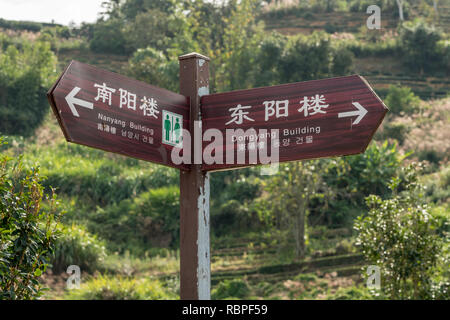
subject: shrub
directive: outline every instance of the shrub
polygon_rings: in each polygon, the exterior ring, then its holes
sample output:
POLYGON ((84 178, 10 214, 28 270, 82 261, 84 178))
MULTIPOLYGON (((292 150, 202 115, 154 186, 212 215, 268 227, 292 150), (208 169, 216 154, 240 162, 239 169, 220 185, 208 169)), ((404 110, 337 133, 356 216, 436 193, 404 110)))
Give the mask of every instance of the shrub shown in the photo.
POLYGON ((417 156, 419 161, 427 161, 431 163, 429 164, 439 165, 440 161, 443 160, 443 159, 445 155, 441 154, 439 151, 432 149, 422 149, 416 153, 417 156))
POLYGON ((387 96, 385 100, 386 105, 387 105, 392 113, 398 115, 403 112, 407 114, 412 114, 417 110, 419 106, 420 100, 412 91, 409 87, 402 87, 391 85, 389 88, 387 96))
POLYGON ((334 56, 333 54, 332 74, 336 76, 340 76, 347 75, 350 71, 353 62, 354 56, 352 52, 346 48, 342 47, 338 47, 333 50, 334 56))
POLYGON ((175 294, 164 289, 159 281, 146 278, 141 279, 103 276, 100 276, 96 278, 81 284, 81 288, 71 291, 65 295, 65 299, 72 300, 161 300, 176 299, 175 294))
POLYGON ((391 199, 383 200, 379 197, 372 195, 367 198, 367 204, 370 210, 366 217, 359 217, 355 223, 355 229, 359 232, 356 244, 360 246, 367 261, 372 264, 380 266, 383 282, 381 289, 383 293, 392 299, 426 299, 433 298, 433 274, 437 265, 442 245, 435 231, 437 226, 436 220, 430 214, 427 206, 423 200, 423 190, 417 179, 418 173, 414 164, 402 169, 400 177, 393 178, 390 187, 394 193, 391 199))
POLYGON ((450 235, 450 211, 448 205, 443 205, 441 206, 436 206, 431 208, 430 212, 432 216, 436 219, 437 231, 442 237, 446 236, 446 234, 450 235))
POLYGON ((84 227, 75 225, 74 224, 70 226, 63 226, 60 228, 61 232, 61 237, 56 241, 55 253, 52 262, 52 271, 56 273, 65 272, 69 265, 78 265, 82 271, 92 272, 97 270, 100 264, 106 256, 106 252, 104 244, 102 241, 98 240, 96 236, 89 233, 84 227))
POLYGON ((325 32, 330 33, 330 34, 334 33, 338 31, 338 27, 334 24, 330 24, 328 21, 324 27, 325 32))
POLYGON ((401 145, 403 144, 410 129, 408 126, 402 123, 393 123, 387 122, 384 126, 382 131, 377 135, 377 140, 383 140, 394 139, 401 145))
MULTIPOLYGON (((327 299, 330 300, 370 300, 374 299, 374 295, 373 295, 366 289, 367 288, 351 286, 353 287, 343 288, 339 288, 335 293, 328 296, 327 299)), ((378 299, 380 298, 378 295, 378 299)))
POLYGON ((250 293, 250 288, 248 284, 245 280, 241 279, 234 279, 232 280, 225 280, 219 283, 216 288, 212 291, 211 298, 215 300, 224 299, 230 299, 234 298, 241 299, 247 298, 250 293))
POLYGON ((135 212, 139 214, 143 217, 143 223, 140 229, 145 238, 151 241, 152 238, 166 234, 170 236, 167 245, 177 246, 179 237, 179 186, 171 186, 152 190, 147 193, 145 193, 135 200, 135 212))
POLYGON ((40 42, 44 42, 49 43, 52 51, 56 52, 58 48, 58 43, 60 40, 57 35, 57 32, 55 28, 44 28, 40 33, 38 39, 40 42))
POLYGON ((50 211, 41 210, 41 202, 44 197, 41 177, 38 168, 32 168, 22 175, 20 162, 13 163, 12 159, 0 154, 0 283, 0 299, 33 299, 39 297, 42 293, 38 279, 46 270, 58 236, 56 226, 59 220, 61 213, 58 208, 58 202, 54 193, 51 197, 45 196, 50 202, 50 211))
POLYGON ((427 199, 429 203, 443 204, 450 204, 450 167, 440 169, 439 173, 434 174, 431 176, 426 185, 426 191, 427 199), (437 174, 439 174, 439 177, 434 176, 437 174))
POLYGON ((88 224, 89 230, 98 234, 107 241, 109 249, 122 252, 126 250, 130 250, 134 253, 141 253, 153 247, 177 247, 179 236, 179 188, 175 186, 160 188, 143 193, 133 200, 128 199, 123 201, 118 204, 104 208, 100 208, 90 216, 88 224))

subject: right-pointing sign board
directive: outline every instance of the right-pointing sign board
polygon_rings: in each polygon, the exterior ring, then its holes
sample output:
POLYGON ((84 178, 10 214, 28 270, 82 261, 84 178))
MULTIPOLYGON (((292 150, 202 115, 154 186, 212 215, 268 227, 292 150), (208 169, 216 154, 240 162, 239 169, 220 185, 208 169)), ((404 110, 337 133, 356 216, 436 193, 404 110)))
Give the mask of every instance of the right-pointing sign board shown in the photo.
POLYGON ((218 170, 265 163, 264 158, 277 149, 279 162, 356 154, 364 151, 381 123, 388 109, 366 81, 359 75, 295 83, 283 85, 207 95, 201 98, 203 141, 213 141, 215 135, 212 130, 219 130, 223 138, 222 148, 208 148, 209 142, 204 142, 204 151, 212 150, 210 155, 214 161, 206 161, 203 165, 204 170, 218 170))

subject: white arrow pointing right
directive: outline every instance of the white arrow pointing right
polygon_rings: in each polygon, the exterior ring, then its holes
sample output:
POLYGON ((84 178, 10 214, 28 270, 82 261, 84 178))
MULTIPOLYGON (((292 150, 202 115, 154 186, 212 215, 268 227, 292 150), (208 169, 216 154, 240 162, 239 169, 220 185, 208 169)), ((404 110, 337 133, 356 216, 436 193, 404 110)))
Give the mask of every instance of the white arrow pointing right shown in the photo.
POLYGON ((338 114, 338 118, 357 116, 359 116, 353 121, 352 125, 355 125, 359 123, 364 117, 366 115, 368 111, 362 105, 357 102, 352 102, 352 104, 359 110, 354 111, 344 112, 338 114))
POLYGON ((79 113, 77 111, 75 107, 75 104, 80 105, 78 106, 84 107, 89 109, 93 109, 93 103, 79 99, 80 98, 75 98, 75 95, 82 89, 78 87, 74 87, 70 93, 65 97, 65 99, 69 106, 74 116, 79 117, 79 113))

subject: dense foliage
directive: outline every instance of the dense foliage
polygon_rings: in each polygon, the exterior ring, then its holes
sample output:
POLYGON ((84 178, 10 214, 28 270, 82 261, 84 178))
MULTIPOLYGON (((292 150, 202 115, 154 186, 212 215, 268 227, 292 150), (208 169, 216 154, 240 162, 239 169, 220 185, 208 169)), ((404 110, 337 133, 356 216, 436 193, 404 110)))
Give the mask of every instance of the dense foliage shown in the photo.
POLYGON ((38 279, 46 270, 50 262, 51 255, 54 250, 58 232, 56 228, 61 214, 58 208, 58 201, 55 195, 45 197, 50 203, 50 208, 47 212, 41 209, 41 202, 44 198, 42 183, 42 178, 37 167, 23 171, 21 163, 1 154, 0 162, 0 299, 33 299, 39 297, 42 293, 38 279))
POLYGON ((52 271, 55 273, 65 272, 70 265, 78 265, 83 272, 93 272, 99 269, 106 255, 106 250, 103 242, 98 240, 96 236, 91 234, 81 226, 72 225, 70 226, 61 226, 59 229, 60 234, 56 242, 54 257, 52 257, 52 271))
POLYGON ((385 100, 384 101, 388 107, 390 112, 396 115, 405 114, 411 114, 415 112, 419 108, 420 99, 414 94, 410 88, 406 87, 400 87, 391 85, 385 100))
POLYGON ((0 123, 0 133, 7 134, 18 134, 26 136, 31 135, 36 127, 40 125, 49 108, 45 93, 55 79, 56 71, 56 58, 54 54, 50 49, 50 44, 46 42, 38 42, 33 44, 28 42, 23 42, 20 49, 13 45, 9 45, 5 48, 0 47, 0 117, 2 120, 0 123))
POLYGON ((441 68, 448 68, 450 63, 446 60, 449 56, 450 47, 438 42, 442 39, 441 33, 435 28, 428 25, 422 21, 415 23, 410 23, 403 25, 400 29, 400 41, 405 57, 405 62, 409 68, 419 71, 422 75, 424 71, 431 72, 438 70, 441 68))
POLYGON ((91 230, 107 240, 111 250, 122 252, 126 250, 131 250, 136 253, 141 253, 153 247, 177 247, 179 242, 179 189, 175 186, 171 186, 152 190, 141 193, 137 198, 124 200, 118 204, 104 208, 99 208, 95 213, 91 213, 89 226, 91 230), (108 222, 106 225, 104 221, 108 222))
POLYGON ((449 298, 448 283, 437 285, 438 291, 432 277, 438 262, 442 244, 436 232, 437 223, 434 217, 430 215, 428 206, 424 202, 423 189, 419 183, 416 170, 413 164, 402 169, 402 174, 392 180, 390 187, 394 193, 393 198, 384 200, 374 194, 367 198, 367 204, 370 210, 367 216, 358 218, 355 224, 355 228, 359 233, 357 241, 368 261, 381 268, 382 276, 382 292, 392 299, 412 299, 449 298))

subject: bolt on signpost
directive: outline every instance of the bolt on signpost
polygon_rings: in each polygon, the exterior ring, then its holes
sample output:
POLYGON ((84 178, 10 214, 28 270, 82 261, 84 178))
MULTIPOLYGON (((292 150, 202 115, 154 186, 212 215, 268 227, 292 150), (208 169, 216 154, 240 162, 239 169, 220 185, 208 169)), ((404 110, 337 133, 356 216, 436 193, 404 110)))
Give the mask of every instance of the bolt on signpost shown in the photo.
POLYGON ((180 169, 180 299, 210 299, 210 218, 209 211, 210 189, 209 176, 211 171, 231 169, 247 166, 334 156, 350 155, 364 152, 388 110, 364 79, 357 75, 214 94, 209 94, 209 58, 195 52, 179 57, 180 69, 180 94, 163 89, 73 60, 47 94, 49 102, 64 134, 68 141, 180 169), (183 153, 181 162, 173 154, 183 153))

